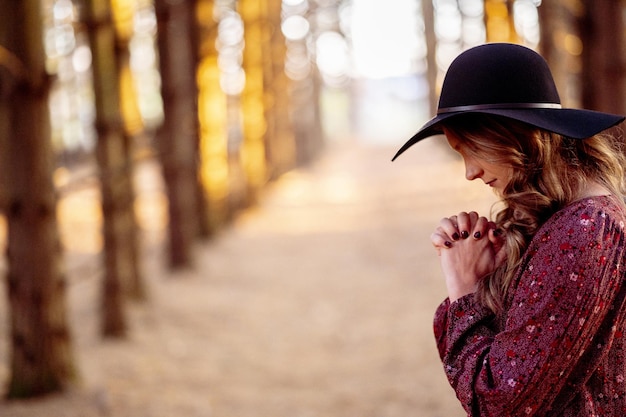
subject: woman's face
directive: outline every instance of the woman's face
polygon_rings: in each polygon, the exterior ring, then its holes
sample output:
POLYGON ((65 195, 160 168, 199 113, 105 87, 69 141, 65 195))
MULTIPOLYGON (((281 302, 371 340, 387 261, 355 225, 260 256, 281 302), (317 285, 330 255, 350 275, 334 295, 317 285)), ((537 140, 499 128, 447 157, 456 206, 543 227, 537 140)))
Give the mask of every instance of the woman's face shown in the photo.
POLYGON ((511 179, 513 171, 511 167, 500 164, 487 162, 479 157, 468 149, 468 145, 462 142, 444 129, 449 145, 462 156, 465 164, 467 180, 482 179, 484 183, 496 189, 501 195, 511 179))

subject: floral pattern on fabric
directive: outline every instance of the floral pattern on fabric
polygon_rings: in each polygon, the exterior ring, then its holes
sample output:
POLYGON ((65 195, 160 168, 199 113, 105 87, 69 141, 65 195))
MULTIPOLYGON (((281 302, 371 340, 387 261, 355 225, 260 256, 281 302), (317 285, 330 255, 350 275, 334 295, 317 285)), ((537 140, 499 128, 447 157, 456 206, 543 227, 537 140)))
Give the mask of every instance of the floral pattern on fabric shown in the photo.
POLYGON ((626 416, 626 373, 624 333, 626 329, 626 275, 623 264, 626 256, 625 213, 611 197, 593 197, 576 202, 556 213, 542 226, 529 245, 511 285, 505 311, 497 316, 474 301, 474 295, 468 295, 452 303, 446 299, 435 312, 434 328, 437 345, 447 377, 468 415, 472 417, 535 416, 558 417, 626 416))

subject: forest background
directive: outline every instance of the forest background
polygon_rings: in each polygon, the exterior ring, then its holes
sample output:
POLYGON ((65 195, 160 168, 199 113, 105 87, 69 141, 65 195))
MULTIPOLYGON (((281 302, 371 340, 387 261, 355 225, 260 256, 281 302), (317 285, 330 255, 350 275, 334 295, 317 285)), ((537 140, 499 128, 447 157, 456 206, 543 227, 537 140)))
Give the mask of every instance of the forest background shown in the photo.
POLYGON ((130 308, 149 302, 150 290, 142 265, 150 241, 161 241, 162 269, 173 273, 195 267, 194 247, 217 238, 240 214, 254 208, 269 186, 289 172, 309 165, 334 146, 357 137, 366 143, 396 136, 421 124, 435 109, 443 73, 458 52, 484 42, 515 42, 537 49, 550 63, 564 105, 625 114, 624 21, 626 2, 618 0, 397 0, 384 3, 364 0, 20 0, 0 0, 0 206, 2 221, 4 300, 0 302, 0 383, 7 402, 71 390, 81 383, 68 311, 67 282, 88 281, 98 283, 98 334, 104 340, 125 340, 131 332, 130 308))

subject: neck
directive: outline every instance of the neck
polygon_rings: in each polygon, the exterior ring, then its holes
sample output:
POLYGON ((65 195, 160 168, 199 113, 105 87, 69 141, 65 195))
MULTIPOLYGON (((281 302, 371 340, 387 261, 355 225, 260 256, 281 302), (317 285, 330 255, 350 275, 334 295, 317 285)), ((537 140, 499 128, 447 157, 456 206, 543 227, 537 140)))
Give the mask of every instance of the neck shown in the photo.
POLYGON ((586 185, 582 188, 578 194, 578 199, 593 197, 610 195, 611 193, 606 187, 599 183, 595 181, 591 181, 586 185))

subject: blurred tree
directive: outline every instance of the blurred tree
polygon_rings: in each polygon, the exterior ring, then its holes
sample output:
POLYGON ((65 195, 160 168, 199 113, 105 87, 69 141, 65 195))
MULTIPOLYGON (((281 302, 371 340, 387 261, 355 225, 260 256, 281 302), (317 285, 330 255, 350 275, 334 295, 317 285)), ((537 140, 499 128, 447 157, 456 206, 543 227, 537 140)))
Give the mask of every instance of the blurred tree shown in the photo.
POLYGON ((196 211, 197 228, 195 235, 201 238, 208 238, 213 235, 214 230, 209 213, 209 200, 206 195, 201 173, 201 144, 199 99, 200 99, 199 77, 201 33, 200 16, 201 10, 200 0, 193 0, 190 14, 188 14, 189 24, 192 29, 190 42, 193 61, 193 87, 195 91, 194 100, 194 106, 196 117, 194 121, 195 135, 195 158, 196 168, 194 184, 195 189, 196 211))
POLYGON ((132 0, 111 0, 116 37, 115 58, 119 87, 119 94, 120 108, 124 129, 120 132, 123 136, 120 140, 124 147, 120 168, 112 167, 108 168, 122 171, 123 175, 119 176, 119 182, 114 186, 120 193, 119 209, 112 216, 117 217, 126 226, 112 232, 119 234, 121 245, 115 245, 119 249, 111 249, 125 251, 120 258, 121 265, 110 263, 111 268, 127 266, 120 273, 127 293, 133 300, 145 300, 147 296, 146 286, 140 269, 138 235, 138 227, 134 214, 133 200, 135 195, 132 185, 133 166, 132 161, 133 149, 132 144, 133 134, 142 129, 136 94, 132 84, 129 43, 133 32, 133 20, 136 1, 132 0))
POLYGON ((130 139, 124 129, 120 106, 120 64, 116 52, 116 35, 112 17, 110 0, 80 0, 80 21, 86 26, 93 57, 92 59, 96 116, 96 128, 98 135, 96 154, 99 167, 103 217, 104 251, 105 276, 103 280, 102 309, 102 334, 107 337, 123 337, 127 330, 127 320, 125 310, 125 298, 127 287, 134 279, 133 274, 137 273, 137 253, 136 226, 133 208, 134 194, 132 184, 132 159, 130 149, 130 139))
POLYGON ((590 109, 621 114, 626 112, 625 82, 624 19, 625 8, 624 1, 618 0, 583 0, 584 11, 581 15, 579 28, 582 41, 582 106, 590 109))
POLYGON ((580 56, 582 48, 582 43, 576 25, 577 20, 583 11, 579 2, 551 1, 553 2, 543 2, 538 8, 538 12, 541 36, 539 47, 541 53, 548 63, 552 71, 563 104, 572 107, 580 107, 580 79, 581 67, 580 56))
POLYGON ((56 195, 52 180, 53 160, 48 102, 49 80, 45 67, 40 0, 1 0, 0 5, 0 16, 8 16, 0 27, 0 62, 1 120, 8 123, 1 133, 9 135, 3 139, 8 157, 2 163, 3 176, 6 180, 6 213, 8 225, 8 292, 11 320, 11 350, 10 379, 7 394, 9 398, 30 397, 64 389, 74 381, 76 375, 66 314, 65 297, 66 285, 61 261, 60 246, 56 217, 56 195))
MULTIPOLYGON (((6 49, 7 45, 6 35, 2 32, 0 32, 0 130, 0 167, 6 167, 8 163, 9 153, 10 126, 11 114, 11 105, 10 98, 15 81, 11 81, 20 72, 18 63, 16 57, 6 49)), ((8 178, 4 175, 0 175, 0 211, 5 212, 7 205, 9 186, 7 183, 8 178)), ((8 29, 5 25, 4 30, 8 29)), ((0 1, 0 4, 4 3, 0 1)), ((0 28, 0 31, 4 29, 0 28)))
POLYGON ((506 42, 519 43, 519 37, 515 29, 513 7, 516 0, 485 0, 485 25, 487 42, 506 42))
POLYGON ((269 37, 267 21, 267 0, 238 0, 236 5, 244 23, 244 31, 245 47, 243 53, 243 67, 245 71, 246 82, 241 97, 241 101, 243 116, 243 129, 244 137, 240 152, 243 167, 246 177, 248 190, 247 194, 248 204, 256 201, 257 195, 260 189, 268 180, 268 165, 266 155, 268 124, 265 111, 265 102, 266 86, 264 82, 264 61, 267 57, 269 37))
POLYGON ((292 125, 294 130, 296 151, 296 165, 299 166, 307 164, 314 160, 324 146, 324 134, 322 129, 320 101, 323 85, 322 75, 317 64, 317 41, 323 32, 331 30, 339 33, 338 22, 338 7, 340 2, 336 0, 316 0, 309 2, 307 15, 310 26, 310 35, 298 41, 289 40, 297 45, 291 47, 291 59, 304 60, 301 65, 310 70, 308 76, 298 75, 291 83, 291 92, 290 96, 292 125), (297 52, 300 48, 301 52, 297 52))
POLYGON ((427 71, 426 75, 429 88, 429 114, 435 114, 438 106, 438 93, 435 88, 437 81, 438 69, 436 59, 436 54, 437 42, 434 23, 434 13, 433 0, 422 0, 421 4, 422 8, 422 18, 424 23, 424 27, 426 44, 426 48, 427 71))
POLYGON ((199 100, 198 104, 200 129, 200 175, 206 206, 205 216, 210 234, 219 229, 228 218, 230 214, 228 200, 233 194, 232 184, 240 177, 229 163, 229 159, 238 163, 237 157, 229 158, 229 144, 233 135, 229 135, 229 109, 239 112, 239 107, 229 106, 229 101, 220 84, 221 76, 219 54, 216 46, 218 42, 218 23, 220 16, 213 0, 198 0, 197 14, 199 26, 198 46, 199 60, 198 80, 199 86, 199 100))
POLYGON ((268 50, 264 58, 265 67, 264 71, 265 83, 267 87, 265 99, 266 109, 266 118, 268 122, 268 147, 267 152, 270 169, 270 179, 276 178, 294 167, 296 151, 295 144, 289 111, 289 80, 285 72, 285 65, 286 43, 281 29, 282 17, 282 1, 268 1, 267 17, 268 33, 269 38, 266 44, 268 50))
POLYGON ((174 268, 190 266, 192 262, 192 245, 199 232, 199 219, 197 210, 200 197, 198 166, 199 156, 198 107, 197 103, 198 91, 196 80, 197 57, 196 44, 195 1, 155 0, 155 8, 158 24, 158 42, 164 114, 164 122, 159 132, 157 141, 169 203, 169 265, 174 268))

